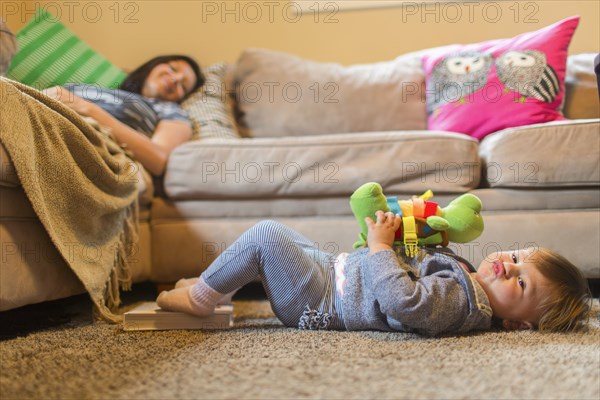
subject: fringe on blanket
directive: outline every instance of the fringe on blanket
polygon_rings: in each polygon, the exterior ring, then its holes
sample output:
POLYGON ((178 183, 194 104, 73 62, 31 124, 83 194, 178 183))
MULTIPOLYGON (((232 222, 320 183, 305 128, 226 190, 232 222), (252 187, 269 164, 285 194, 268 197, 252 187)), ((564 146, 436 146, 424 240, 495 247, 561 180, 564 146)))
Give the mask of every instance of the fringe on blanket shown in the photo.
POLYGON ((132 275, 130 266, 131 258, 136 252, 135 247, 138 242, 138 234, 139 206, 136 200, 127 210, 127 217, 124 222, 123 232, 120 234, 120 238, 115 249, 115 257, 114 264, 109 277, 106 283, 103 298, 95 302, 99 317, 109 322, 116 323, 122 323, 124 317, 117 312, 121 303, 120 290, 127 291, 131 290, 132 284, 132 275))
MULTIPOLYGON (((120 290, 126 291, 130 291, 132 287, 132 275, 130 267, 131 258, 135 253, 135 247, 138 243, 139 205, 136 200, 127 210, 127 216, 124 222, 123 230, 115 249, 115 257, 114 264, 104 290, 103 298, 98 301, 94 302, 100 318, 113 323, 122 323, 123 317, 118 311, 121 304, 120 290)), ((112 135, 111 130, 90 117, 82 116, 85 121, 92 126, 99 132, 115 143, 117 142, 112 135)), ((133 160, 133 156, 123 149, 128 156, 133 160)))
MULTIPOLYGON (((138 237, 139 205, 136 200, 127 210, 127 217, 124 222, 124 226, 115 250, 115 257, 114 264, 106 284, 103 297, 100 301, 95 302, 99 317, 109 322, 117 323, 121 323, 123 319, 122 315, 117 312, 121 303, 120 290, 127 291, 131 290, 132 284, 132 274, 129 264, 131 260, 131 256, 135 253, 135 247, 138 242, 138 237)), ((109 139, 116 143, 110 129, 98 123, 95 119, 86 116, 82 116, 85 121, 109 139)), ((133 156, 129 154, 128 155, 133 161, 133 156)))

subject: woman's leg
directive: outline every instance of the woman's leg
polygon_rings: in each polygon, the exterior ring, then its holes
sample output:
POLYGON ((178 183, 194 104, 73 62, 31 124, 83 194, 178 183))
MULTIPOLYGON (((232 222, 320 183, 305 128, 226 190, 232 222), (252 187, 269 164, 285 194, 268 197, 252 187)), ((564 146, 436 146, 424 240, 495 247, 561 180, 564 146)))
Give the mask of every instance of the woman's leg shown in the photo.
POLYGON ((201 276, 198 282, 190 287, 184 287, 162 294, 157 301, 162 308, 188 312, 199 315, 206 315, 212 312, 216 303, 224 293, 229 293, 260 277, 275 313, 280 320, 289 326, 296 326, 306 307, 313 309, 317 308, 324 298, 324 293, 331 290, 331 278, 328 274, 328 264, 333 261, 333 255, 318 250, 312 242, 290 228, 273 221, 265 221, 255 225, 241 236, 235 243, 219 256, 201 276))

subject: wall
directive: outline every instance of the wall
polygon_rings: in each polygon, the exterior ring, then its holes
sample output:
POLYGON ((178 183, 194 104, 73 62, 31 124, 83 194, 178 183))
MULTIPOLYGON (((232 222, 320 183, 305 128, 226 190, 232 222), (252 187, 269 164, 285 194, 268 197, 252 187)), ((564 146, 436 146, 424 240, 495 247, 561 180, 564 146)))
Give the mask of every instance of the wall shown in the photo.
POLYGON ((343 64, 362 63, 386 60, 410 51, 453 43, 468 43, 511 36, 536 29, 572 15, 581 15, 582 19, 570 48, 570 53, 598 52, 600 48, 600 4, 598 0, 576 1, 498 1, 458 2, 423 5, 419 2, 409 2, 406 6, 363 10, 339 11, 334 0, 325 9, 318 12, 309 0, 301 16, 293 14, 294 6, 288 1, 200 1, 196 0, 180 1, 157 0, 129 1, 100 0, 94 1, 12 1, 2 0, 0 12, 14 31, 18 30, 30 18, 36 6, 42 6, 55 15, 93 47, 120 66, 130 69, 152 56, 170 53, 185 53, 193 56, 205 65, 220 61, 233 62, 245 47, 262 47, 295 53, 303 57, 324 61, 335 61, 343 64))

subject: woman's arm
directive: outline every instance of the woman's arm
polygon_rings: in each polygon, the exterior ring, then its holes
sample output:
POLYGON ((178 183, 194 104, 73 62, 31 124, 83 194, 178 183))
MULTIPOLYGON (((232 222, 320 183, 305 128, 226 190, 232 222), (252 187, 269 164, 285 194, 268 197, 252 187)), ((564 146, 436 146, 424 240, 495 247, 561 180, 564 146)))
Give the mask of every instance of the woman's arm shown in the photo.
POLYGON ((163 174, 166 168, 169 155, 176 147, 190 139, 192 135, 192 130, 190 125, 184 122, 174 121, 160 121, 157 126, 152 139, 122 123, 100 107, 92 103, 93 110, 87 115, 95 119, 101 124, 111 129, 111 132, 115 140, 126 147, 132 153, 134 158, 142 164, 152 175, 159 176, 163 174))
POLYGON ((141 164, 153 175, 159 176, 164 173, 169 156, 173 149, 190 139, 192 135, 192 129, 188 123, 181 121, 160 121, 157 126, 152 139, 133 129, 115 118, 109 113, 97 105, 81 98, 61 87, 55 87, 43 91, 49 96, 60 101, 82 115, 91 117, 110 129, 115 140, 126 147, 141 164))

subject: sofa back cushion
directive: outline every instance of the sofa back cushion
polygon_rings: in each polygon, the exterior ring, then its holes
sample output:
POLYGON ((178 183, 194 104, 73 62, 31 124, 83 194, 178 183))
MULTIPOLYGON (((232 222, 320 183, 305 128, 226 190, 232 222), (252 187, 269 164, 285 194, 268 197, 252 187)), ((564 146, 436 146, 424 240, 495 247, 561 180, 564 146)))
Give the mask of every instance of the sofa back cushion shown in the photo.
POLYGON ((563 112, 566 118, 573 119, 600 118, 600 102, 599 89, 596 75, 594 71, 594 64, 597 53, 581 53, 583 54, 572 55, 568 57, 565 81, 566 90, 565 95, 565 100, 563 112))
POLYGON ((245 136, 264 137, 329 134, 374 131, 421 130, 426 128, 426 117, 423 93, 424 77, 421 65, 421 53, 410 53, 390 61, 371 64, 344 66, 338 64, 309 61, 293 55, 262 49, 248 49, 241 54, 232 72, 232 81, 236 98, 237 116, 241 132, 245 136))

